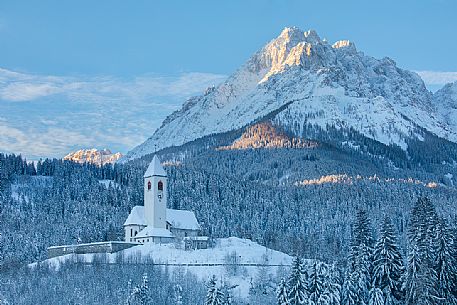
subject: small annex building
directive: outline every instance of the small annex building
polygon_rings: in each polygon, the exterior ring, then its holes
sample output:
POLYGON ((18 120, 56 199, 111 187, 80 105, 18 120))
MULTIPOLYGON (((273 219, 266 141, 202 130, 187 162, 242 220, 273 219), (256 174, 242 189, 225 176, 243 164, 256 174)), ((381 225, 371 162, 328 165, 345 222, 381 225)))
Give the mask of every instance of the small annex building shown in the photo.
POLYGON ((166 172, 162 166, 158 157, 154 156, 144 175, 144 205, 133 207, 123 226, 125 231, 125 242, 136 242, 144 244, 151 243, 168 243, 178 241, 183 241, 186 249, 196 249, 207 248, 208 244, 208 237, 199 235, 201 228, 193 211, 169 209, 167 207, 167 176, 166 172))

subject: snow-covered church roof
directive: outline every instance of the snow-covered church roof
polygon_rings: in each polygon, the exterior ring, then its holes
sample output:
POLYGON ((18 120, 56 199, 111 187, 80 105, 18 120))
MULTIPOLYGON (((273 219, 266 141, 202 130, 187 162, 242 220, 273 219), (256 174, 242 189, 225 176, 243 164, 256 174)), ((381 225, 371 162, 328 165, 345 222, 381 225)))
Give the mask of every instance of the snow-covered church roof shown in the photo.
POLYGON ((156 237, 173 237, 172 233, 168 230, 164 228, 155 228, 151 226, 147 226, 147 227, 140 231, 135 237, 136 238, 156 237))
POLYGON ((167 209, 166 214, 166 218, 168 223, 169 222, 173 228, 182 229, 195 230, 199 230, 200 226, 197 220, 194 212, 186 210, 167 209))
POLYGON ((162 176, 166 177, 167 176, 166 172, 162 166, 158 157, 156 156, 158 155, 154 155, 153 159, 149 165, 144 175, 144 178, 154 176, 162 176))
POLYGON ((129 225, 146 225, 146 221, 144 215, 144 206, 134 206, 131 211, 129 215, 124 224, 124 226, 129 225))
MULTIPOLYGON (((197 230, 201 229, 194 212, 186 210, 166 209, 166 220, 170 223, 172 227, 178 229, 197 230)), ((124 224, 124 226, 129 225, 147 225, 144 215, 145 215, 144 206, 134 206, 124 224)))

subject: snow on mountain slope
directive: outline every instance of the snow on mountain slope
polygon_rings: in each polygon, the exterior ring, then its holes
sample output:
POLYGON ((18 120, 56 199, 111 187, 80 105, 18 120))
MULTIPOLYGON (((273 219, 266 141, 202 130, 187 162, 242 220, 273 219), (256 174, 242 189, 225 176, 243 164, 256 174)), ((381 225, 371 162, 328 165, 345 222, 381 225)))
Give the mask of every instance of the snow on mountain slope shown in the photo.
POLYGON ((92 163, 98 165, 102 165, 110 163, 114 163, 122 157, 122 153, 113 153, 108 149, 98 150, 94 148, 92 149, 85 149, 70 153, 63 158, 65 160, 70 160, 79 163, 92 163))
POLYGON ((457 80, 456 82, 447 84, 441 89, 436 92, 433 97, 435 105, 439 113, 444 119, 445 123, 449 125, 453 130, 457 130, 457 80))
POLYGON ((376 59, 357 51, 355 45, 348 41, 339 41, 332 45, 321 39, 314 30, 304 32, 297 28, 285 28, 279 36, 254 55, 237 71, 223 83, 217 87, 210 88, 203 95, 191 98, 183 105, 182 109, 171 114, 148 140, 128 153, 124 161, 134 159, 169 146, 177 146, 207 135, 233 130, 250 124, 274 111, 278 112, 274 120, 284 126, 293 126, 299 136, 299 127, 309 123, 317 125, 325 129, 328 124, 338 127, 351 127, 368 137, 388 145, 393 144, 406 148, 405 138, 414 138, 421 139, 421 132, 417 127, 422 127, 435 134, 453 141, 457 141, 457 133, 443 120, 442 115, 432 104, 432 96, 418 75, 398 68, 393 60, 388 58, 376 59))

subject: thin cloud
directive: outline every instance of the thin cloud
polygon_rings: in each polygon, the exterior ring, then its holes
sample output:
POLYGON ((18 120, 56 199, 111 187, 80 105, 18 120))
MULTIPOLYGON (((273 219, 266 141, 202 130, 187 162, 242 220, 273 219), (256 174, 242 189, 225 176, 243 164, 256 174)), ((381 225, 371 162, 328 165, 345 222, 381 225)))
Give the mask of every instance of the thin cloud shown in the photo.
POLYGON ((457 72, 450 72, 430 71, 416 71, 416 72, 423 80, 426 85, 443 85, 457 81, 457 72))
POLYGON ((48 83, 41 84, 33 83, 24 83, 18 82, 16 83, 12 83, 7 85, 0 90, 0 99, 4 100, 13 101, 28 101, 58 93, 60 90, 60 88, 48 83))
POLYGON ((90 148, 107 148, 125 153, 152 135, 165 117, 182 105, 188 97, 202 93, 208 86, 216 85, 225 79, 224 75, 205 73, 188 73, 172 77, 145 75, 133 78, 99 77, 61 77, 36 75, 0 69, 0 104, 2 108, 0 115, 0 151, 19 153, 36 160, 41 157, 62 157, 73 149, 90 148))
POLYGON ((187 73, 174 77, 168 77, 149 75, 128 79, 123 78, 105 77, 77 78, 31 75, 0 69, 0 100, 13 101, 32 101, 41 98, 56 95, 63 95, 74 100, 88 101, 93 102, 110 99, 142 99, 154 96, 174 96, 187 97, 194 94, 200 93, 205 86, 218 84, 225 79, 224 75, 205 73, 187 73))

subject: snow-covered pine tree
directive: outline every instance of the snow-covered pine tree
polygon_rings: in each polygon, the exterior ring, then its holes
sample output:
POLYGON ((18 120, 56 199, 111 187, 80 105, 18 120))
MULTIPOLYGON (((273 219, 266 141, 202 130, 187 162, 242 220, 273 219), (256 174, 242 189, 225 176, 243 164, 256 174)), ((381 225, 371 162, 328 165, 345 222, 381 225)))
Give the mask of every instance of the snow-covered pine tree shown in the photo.
POLYGON ((435 261, 435 269, 438 279, 438 286, 437 288, 438 296, 444 300, 445 304, 453 305, 457 304, 457 300, 454 294, 457 284, 457 277, 456 254, 451 233, 444 219, 440 219, 437 227, 436 244, 435 242, 436 248, 434 251, 435 261))
POLYGON ((183 305, 182 294, 182 289, 181 285, 177 284, 174 287, 174 303, 177 305, 183 305))
POLYGON ((397 301, 403 300, 402 285, 402 277, 404 270, 403 259, 398 244, 396 235, 391 221, 389 217, 386 217, 382 223, 378 239, 374 247, 373 260, 373 286, 382 290, 386 295, 386 299, 388 298, 387 294, 392 294, 397 301))
POLYGON ((333 268, 324 263, 315 261, 307 273, 307 293, 309 297, 309 304, 311 305, 315 304, 338 305, 340 304, 340 285, 333 268))
POLYGON ((10 303, 0 295, 0 305, 9 305, 10 303))
POLYGON ((360 299, 361 304, 365 304, 368 303, 369 292, 371 285, 372 261, 372 256, 374 240, 371 225, 371 223, 365 210, 360 209, 357 213, 355 221, 353 225, 351 245, 349 256, 348 258, 349 270, 351 277, 357 276, 354 282, 357 287, 357 294, 360 299))
POLYGON ((324 285, 322 273, 320 269, 321 269, 321 263, 314 261, 312 265, 309 269, 307 273, 307 281, 306 286, 309 298, 311 302, 316 303, 322 293, 323 293, 324 289, 324 285))
POLYGON ((416 243, 419 247, 419 255, 424 256, 423 258, 427 263, 431 264, 433 255, 432 251, 435 247, 434 243, 436 242, 436 230, 439 220, 439 219, 434 206, 430 199, 426 197, 422 197, 417 200, 411 212, 410 224, 408 231, 408 239, 410 243, 416 243))
POLYGON ((370 290, 369 297, 369 301, 368 305, 385 305, 385 303, 383 293, 381 289, 377 288, 373 288, 370 290))
POLYGON ((435 210, 434 206, 428 198, 423 197, 418 199, 411 213, 411 221, 408 230, 409 253, 408 254, 408 264, 404 282, 405 300, 407 305, 420 304, 438 304, 439 300, 437 290, 437 275, 434 266, 433 252, 436 248, 436 232, 439 220, 435 210))
POLYGON ((224 299, 223 304, 226 305, 232 305, 233 303, 233 301, 232 290, 239 286, 237 285, 231 285, 227 283, 226 282, 223 286, 222 291, 224 295, 224 299))
POLYGON ((420 259, 418 246, 413 244, 408 254, 408 261, 404 284, 403 285, 403 289, 405 292, 405 301, 407 305, 412 305, 416 303, 420 299, 421 295, 420 291, 421 283, 421 267, 422 263, 420 259))
POLYGON ((288 296, 288 288, 285 279, 281 279, 281 281, 279 285, 278 286, 276 294, 277 302, 278 305, 289 305, 288 296))
POLYGON ((353 225, 352 235, 351 246, 359 246, 363 244, 372 249, 374 244, 373 231, 371 226, 371 222, 368 216, 366 211, 362 209, 359 209, 356 214, 356 218, 353 225))
POLYGON ((307 290, 310 302, 313 304, 317 304, 322 297, 327 297, 323 295, 325 294, 327 287, 327 281, 328 271, 326 265, 323 263, 315 261, 312 265, 307 274, 307 290))
POLYGON ((403 286, 405 293, 405 305, 428 305, 439 304, 436 290, 434 285, 436 282, 436 274, 434 270, 429 267, 427 263, 423 261, 421 254, 420 256, 419 246, 415 244, 412 244, 408 257, 408 263, 403 286))
POLYGON ((340 271, 334 264, 327 269, 326 284, 326 288, 324 293, 326 297, 327 301, 326 305, 327 304, 332 305, 340 305, 341 303, 341 282, 340 275, 341 277, 340 271))
POLYGON ((355 271, 351 273, 347 272, 343 285, 342 290, 342 305, 357 305, 361 303, 360 300, 358 293, 358 282, 357 284, 358 275, 356 271, 355 271))
POLYGON ((308 299, 307 291, 306 288, 306 284, 305 273, 303 269, 303 260, 298 256, 294 258, 294 259, 290 276, 288 282, 288 300, 290 305, 301 305, 305 303, 308 299))
POLYGON ((371 288, 372 256, 372 251, 373 249, 362 243, 359 247, 359 251, 358 258, 356 262, 356 274, 358 274, 358 294, 364 304, 368 303, 369 293, 371 288))
MULTIPOLYGON (((143 274, 143 275, 141 284, 133 288, 128 298, 127 297, 126 305, 150 305, 152 301, 151 302, 151 298, 149 286, 149 282, 147 274, 143 274)), ((130 287, 130 282, 129 285, 130 287)))
POLYGON ((213 275, 208 284, 207 297, 206 295, 205 305, 222 305, 223 303, 224 295, 222 291, 217 287, 217 281, 215 276, 213 275))
POLYGON ((133 292, 132 285, 132 281, 130 278, 127 284, 127 291, 128 295, 126 301, 125 300, 125 305, 130 305, 130 300, 133 292))
POLYGON ((0 271, 2 270, 4 263, 5 256, 4 253, 5 249, 4 244, 4 238, 2 233, 0 231, 0 271))
POLYGON ((140 286, 140 292, 139 296, 140 304, 143 305, 147 305, 151 304, 151 299, 150 292, 148 275, 145 273, 142 278, 142 282, 140 286))
MULTIPOLYGON (((453 242, 453 249, 455 264, 455 268, 457 268, 457 227, 455 226, 450 230, 453 242)), ((457 284, 456 284, 453 291, 453 295, 457 298, 457 284)), ((457 224, 457 216, 453 222, 457 224)))

